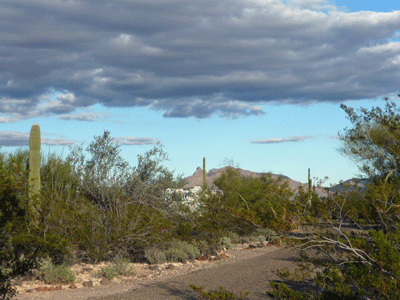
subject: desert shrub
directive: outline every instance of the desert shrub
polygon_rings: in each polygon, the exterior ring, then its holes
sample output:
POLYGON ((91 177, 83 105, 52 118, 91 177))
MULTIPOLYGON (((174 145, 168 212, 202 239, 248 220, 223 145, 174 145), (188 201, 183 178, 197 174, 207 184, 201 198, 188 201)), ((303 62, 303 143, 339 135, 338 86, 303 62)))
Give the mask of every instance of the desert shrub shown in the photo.
POLYGON ((248 292, 241 291, 240 294, 239 298, 233 293, 225 290, 223 287, 219 287, 220 291, 215 291, 207 292, 203 291, 204 287, 205 286, 198 287, 192 284, 190 286, 200 297, 200 299, 208 299, 213 300, 222 299, 231 300, 244 299, 243 297, 248 294, 250 293, 248 292))
POLYGON ((179 262, 183 260, 193 259, 197 258, 200 254, 200 251, 195 246, 183 241, 176 241, 172 243, 171 244, 171 248, 167 249, 164 253, 166 254, 167 260, 168 261, 175 262, 179 262))
POLYGON ((173 247, 175 248, 171 248, 164 251, 165 254, 168 262, 179 262, 183 260, 188 260, 189 257, 187 253, 184 249, 173 247))
POLYGON ((210 254, 210 256, 213 252, 214 247, 205 241, 203 240, 193 240, 192 245, 198 249, 199 249, 200 253, 200 254, 205 255, 210 254))
POLYGON ((154 248, 149 249, 145 250, 145 255, 146 259, 151 263, 149 264, 158 264, 167 262, 167 257, 164 251, 154 248))
POLYGON ((296 217, 296 206, 289 200, 293 194, 289 187, 289 185, 280 178, 274 179, 270 173, 264 175, 260 178, 247 177, 240 174, 238 170, 231 167, 228 167, 221 176, 213 182, 224 193, 220 197, 221 212, 225 212, 221 216, 220 220, 225 223, 225 229, 237 231, 239 230, 246 235, 258 227, 267 228, 271 228, 282 231, 289 231, 292 227, 292 219, 296 217))
POLYGON ((225 236, 229 238, 230 238, 232 244, 233 243, 239 243, 240 239, 240 236, 235 232, 230 231, 226 233, 225 232, 225 236))
POLYGON ((110 280, 117 276, 134 276, 138 273, 137 272, 134 267, 130 267, 129 264, 130 263, 129 259, 124 258, 123 256, 117 255, 110 266, 104 267, 95 274, 96 277, 104 277, 110 280))
POLYGON ((232 249, 233 247, 232 243, 230 238, 226 236, 225 236, 221 238, 220 241, 219 247, 221 248, 232 249))
POLYGON ((75 276, 74 272, 70 270, 67 266, 63 264, 58 266, 52 265, 54 264, 50 261, 52 260, 48 258, 46 259, 42 259, 40 263, 39 276, 48 284, 60 284, 73 283, 75 280, 75 276))
POLYGON ((12 298, 16 293, 11 281, 14 277, 24 275, 33 269, 37 267, 37 262, 38 248, 33 245, 30 247, 18 247, 13 243, 13 239, 17 236, 23 234, 29 226, 27 222, 26 191, 27 193, 27 175, 26 164, 29 152, 18 150, 16 153, 7 155, 0 153, 0 298, 7 300, 12 298))
POLYGON ((261 235, 249 235, 247 236, 243 236, 240 238, 240 242, 243 243, 253 243, 262 242, 266 241, 266 240, 265 236, 261 235))

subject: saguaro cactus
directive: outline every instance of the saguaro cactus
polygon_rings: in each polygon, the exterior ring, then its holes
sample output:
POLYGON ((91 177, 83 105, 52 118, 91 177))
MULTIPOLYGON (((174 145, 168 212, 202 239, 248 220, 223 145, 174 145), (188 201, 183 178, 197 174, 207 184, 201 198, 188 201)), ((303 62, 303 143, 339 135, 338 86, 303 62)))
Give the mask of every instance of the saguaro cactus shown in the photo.
POLYGON ((207 188, 206 173, 206 167, 205 156, 203 159, 203 190, 206 190, 207 188))
POLYGON ((40 164, 41 160, 40 151, 41 140, 40 133, 40 128, 38 124, 34 124, 31 129, 30 136, 29 145, 30 149, 29 154, 29 195, 30 205, 33 213, 36 215, 37 211, 34 207, 38 208, 39 204, 39 199, 38 199, 40 192, 41 185, 40 176, 40 164))
POLYGON ((311 200, 312 196, 311 198, 312 185, 312 181, 310 177, 310 168, 308 168, 308 197, 307 206, 311 206, 311 200))

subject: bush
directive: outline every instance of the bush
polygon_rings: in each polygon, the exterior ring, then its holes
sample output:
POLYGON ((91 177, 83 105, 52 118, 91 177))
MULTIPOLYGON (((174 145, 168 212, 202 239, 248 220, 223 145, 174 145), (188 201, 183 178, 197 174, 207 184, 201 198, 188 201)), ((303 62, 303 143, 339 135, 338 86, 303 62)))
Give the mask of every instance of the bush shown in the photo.
POLYGON ((190 286, 199 296, 200 294, 200 299, 205 299, 216 300, 220 299, 231 300, 235 300, 242 299, 246 295, 250 293, 248 292, 241 291, 240 293, 240 297, 238 299, 237 297, 234 293, 227 291, 222 287, 219 287, 219 291, 203 292, 204 286, 198 287, 192 284, 190 286))
POLYGON ((200 254, 200 251, 194 246, 183 241, 178 241, 173 243, 174 246, 173 247, 178 249, 182 249, 186 254, 188 258, 189 259, 193 259, 197 258, 200 254))
POLYGON ((225 236, 220 239, 220 245, 219 243, 220 248, 232 249, 233 247, 231 240, 229 237, 228 237, 225 236))
POLYGON ((153 248, 145 250, 145 257, 150 263, 151 264, 158 264, 167 262, 167 258, 165 253, 158 249, 153 248))
POLYGON ((165 253, 166 257, 168 262, 179 262, 183 260, 188 260, 189 257, 187 253, 184 249, 176 248, 171 248, 165 251, 165 253))
POLYGON ((200 254, 205 255, 210 254, 210 256, 213 252, 214 247, 208 243, 206 242, 208 241, 200 240, 194 240, 192 243, 192 245, 198 249, 199 249, 200 253, 200 254))
POLYGON ((149 261, 152 264, 168 262, 180 262, 183 260, 196 259, 200 254, 200 250, 195 246, 183 241, 175 241, 170 244, 170 248, 164 251, 159 250, 154 248, 147 249, 145 252, 145 256, 149 261))
POLYGON ((239 235, 237 233, 230 231, 226 233, 225 236, 229 238, 230 238, 232 244, 233 243, 239 243, 240 239, 239 235))
POLYGON ((94 275, 97 277, 104 277, 110 280, 117 276, 134 276, 138 273, 137 272, 135 268, 129 266, 130 261, 127 259, 119 255, 117 255, 114 259, 113 263, 109 266, 102 268, 99 272, 94 275))
POLYGON ((42 259, 41 263, 40 264, 39 276, 48 284, 60 284, 73 283, 75 280, 75 275, 73 271, 72 271, 64 264, 57 266, 56 266, 52 264, 50 259, 48 258, 46 259, 42 259))

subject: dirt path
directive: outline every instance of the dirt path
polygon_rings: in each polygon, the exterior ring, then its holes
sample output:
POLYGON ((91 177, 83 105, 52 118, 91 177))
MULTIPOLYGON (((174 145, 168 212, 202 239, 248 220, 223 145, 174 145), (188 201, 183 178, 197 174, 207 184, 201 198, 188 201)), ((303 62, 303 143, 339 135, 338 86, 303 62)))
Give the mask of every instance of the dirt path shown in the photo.
POLYGON ((292 270, 296 265, 293 261, 296 256, 295 250, 288 248, 272 246, 262 248, 257 248, 249 250, 229 250, 225 251, 230 258, 211 263, 198 270, 189 270, 181 274, 172 272, 168 275, 154 279, 134 280, 129 282, 93 287, 19 295, 14 300, 40 300, 44 299, 65 300, 73 299, 82 300, 159 300, 182 300, 197 300, 198 298, 189 285, 205 286, 205 291, 217 290, 220 285, 228 290, 238 294, 242 289, 250 292, 246 299, 269 299, 265 292, 269 289, 269 281, 280 279, 270 271, 279 269, 285 266, 292 270))

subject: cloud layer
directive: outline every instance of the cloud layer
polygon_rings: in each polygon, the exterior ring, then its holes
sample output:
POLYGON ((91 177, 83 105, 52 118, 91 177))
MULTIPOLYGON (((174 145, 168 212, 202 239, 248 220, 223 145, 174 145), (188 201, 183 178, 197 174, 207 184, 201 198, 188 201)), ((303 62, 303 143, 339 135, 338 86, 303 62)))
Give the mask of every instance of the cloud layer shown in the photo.
POLYGON ((306 139, 312 138, 314 136, 291 136, 293 137, 285 138, 274 138, 255 140, 251 141, 251 143, 260 144, 273 144, 277 143, 294 142, 301 142, 305 140, 306 139))
MULTIPOLYGON (((9 131, 5 132, 0 132, 0 146, 8 147, 21 146, 29 146, 30 132, 9 131)), ((149 145, 156 144, 157 140, 151 138, 143 137, 135 138, 126 136, 122 137, 113 138, 113 142, 121 145, 149 145)), ((41 135, 41 144, 51 146, 68 146, 76 143, 76 140, 66 140, 62 138, 54 138, 44 137, 47 135, 52 135, 44 132, 41 135)))
POLYGON ((163 113, 165 117, 186 117, 205 118, 215 115, 231 118, 264 114, 260 105, 273 101, 284 103, 305 103, 317 101, 341 102, 347 100, 373 98, 397 91, 400 78, 400 42, 390 39, 400 27, 400 11, 383 13, 362 11, 353 13, 341 11, 324 0, 293 0, 288 3, 281 0, 241 0, 233 1, 211 0, 115 0, 111 1, 63 0, 1 0, 0 8, 0 123, 8 123, 39 116, 58 115, 63 119, 95 120, 99 116, 73 114, 78 109, 100 103, 107 107, 127 107, 144 106, 163 113), (62 92, 55 101, 48 97, 53 91, 62 92))

